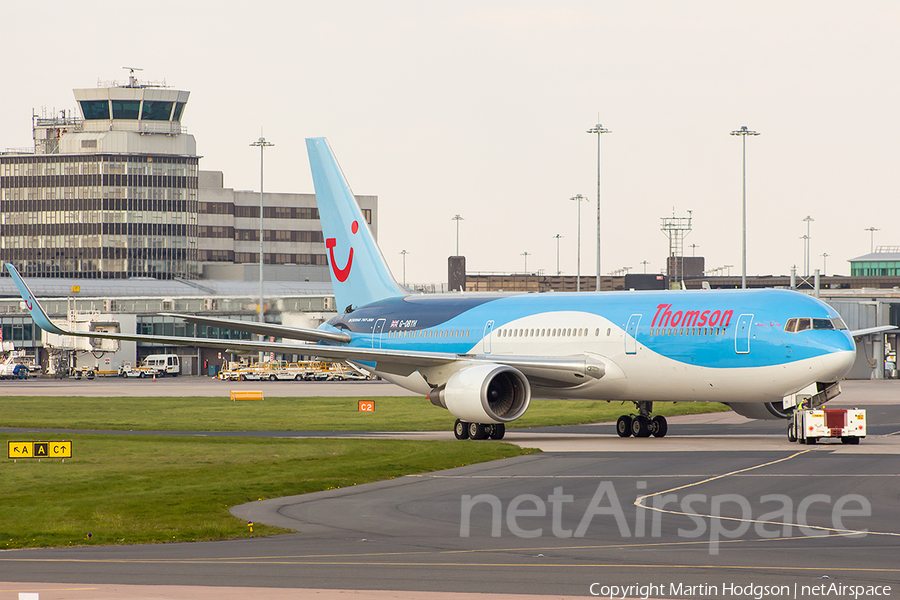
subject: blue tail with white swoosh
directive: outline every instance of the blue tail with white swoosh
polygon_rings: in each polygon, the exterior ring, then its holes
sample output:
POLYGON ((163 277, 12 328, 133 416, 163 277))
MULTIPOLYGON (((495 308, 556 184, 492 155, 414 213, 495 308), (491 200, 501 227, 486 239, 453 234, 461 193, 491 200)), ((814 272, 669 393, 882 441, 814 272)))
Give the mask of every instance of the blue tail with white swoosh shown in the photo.
POLYGON ((323 235, 325 240, 335 297, 339 312, 344 312, 348 307, 352 309, 383 299, 405 295, 394 279, 348 184, 325 138, 308 138, 306 141, 323 235))

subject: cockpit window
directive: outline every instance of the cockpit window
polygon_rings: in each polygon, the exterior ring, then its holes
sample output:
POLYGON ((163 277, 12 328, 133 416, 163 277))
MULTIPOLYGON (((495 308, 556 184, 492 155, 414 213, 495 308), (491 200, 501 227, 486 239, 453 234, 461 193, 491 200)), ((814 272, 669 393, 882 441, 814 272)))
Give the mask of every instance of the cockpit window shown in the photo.
POLYGON ((846 330, 847 326, 839 316, 834 318, 792 318, 787 320, 784 328, 784 332, 797 333, 811 329, 816 330, 846 330))
POLYGON ((813 325, 813 329, 818 330, 823 330, 827 329, 829 330, 834 329, 834 324, 831 319, 817 318, 812 319, 813 325))

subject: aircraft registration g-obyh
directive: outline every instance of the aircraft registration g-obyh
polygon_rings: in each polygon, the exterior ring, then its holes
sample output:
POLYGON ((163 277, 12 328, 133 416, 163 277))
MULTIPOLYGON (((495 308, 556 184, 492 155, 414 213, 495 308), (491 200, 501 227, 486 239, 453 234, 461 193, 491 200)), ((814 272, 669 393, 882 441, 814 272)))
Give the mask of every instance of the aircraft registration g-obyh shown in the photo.
POLYGON ((325 138, 311 138, 306 141, 339 314, 315 330, 189 315, 175 315, 189 322, 279 337, 293 342, 240 341, 113 333, 67 331, 53 324, 12 265, 7 266, 37 326, 55 334, 309 355, 356 364, 404 388, 427 395, 432 404, 445 408, 456 417, 456 438, 503 438, 506 424, 524 415, 532 398, 634 402, 637 415, 622 415, 616 424, 619 436, 663 437, 668 429, 664 416, 653 416, 653 402, 722 402, 743 416, 758 419, 786 418, 790 413, 783 400, 799 393, 812 395, 819 404, 840 393, 839 383, 855 360, 854 332, 849 332, 836 311, 816 298, 788 290, 643 291, 576 293, 491 293, 413 294, 396 283, 325 138))

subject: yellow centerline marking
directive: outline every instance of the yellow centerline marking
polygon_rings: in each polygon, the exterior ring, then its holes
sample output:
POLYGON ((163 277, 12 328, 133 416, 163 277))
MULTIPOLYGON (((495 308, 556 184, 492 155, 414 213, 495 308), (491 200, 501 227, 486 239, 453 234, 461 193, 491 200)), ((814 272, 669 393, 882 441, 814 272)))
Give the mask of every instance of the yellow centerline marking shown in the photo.
MULTIPOLYGON (((95 560, 41 559, 20 559, 20 561, 47 562, 99 563, 104 564, 249 564, 258 565, 262 564, 294 566, 299 565, 320 566, 324 565, 335 566, 355 566, 446 567, 523 568, 532 569, 536 566, 534 562, 522 563, 448 562, 380 562, 366 561, 268 560, 263 562, 244 559, 175 560, 131 560, 117 559, 95 560)), ((900 572, 900 568, 883 568, 818 565, 810 567, 775 565, 758 565, 656 564, 642 563, 638 564, 616 563, 540 563, 541 568, 594 568, 677 569, 758 570, 797 571, 820 571, 841 572, 845 571, 889 573, 900 572)))

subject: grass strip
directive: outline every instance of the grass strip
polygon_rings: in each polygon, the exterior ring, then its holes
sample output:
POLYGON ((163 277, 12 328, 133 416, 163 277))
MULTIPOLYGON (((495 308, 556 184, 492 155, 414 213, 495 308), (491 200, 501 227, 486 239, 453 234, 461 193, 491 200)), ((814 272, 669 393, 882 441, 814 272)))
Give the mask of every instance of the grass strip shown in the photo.
POLYGON ((0 548, 152 543, 216 540, 284 533, 279 529, 255 523, 252 535, 247 524, 228 513, 230 507, 250 501, 332 489, 525 454, 534 451, 499 442, 474 443, 392 440, 287 439, 270 438, 76 435, 29 435, 13 437, 17 440, 73 440, 73 459, 6 460, 0 464, 0 476, 4 489, 0 499, 0 548))
MULTIPOLYGON (((10 396, 2 398, 3 409, 0 423, 1 427, 174 431, 432 431, 451 430, 455 418, 447 411, 432 405, 423 397, 374 397, 375 411, 371 413, 357 411, 359 397, 340 398, 330 397, 291 398, 267 397, 261 401, 231 401, 229 397, 43 397, 10 396)), ((614 421, 622 414, 634 413, 633 404, 618 402, 533 400, 525 415, 508 427, 532 427, 614 421)), ((655 403, 656 414, 668 416, 729 410, 724 405, 715 403, 655 403)))

